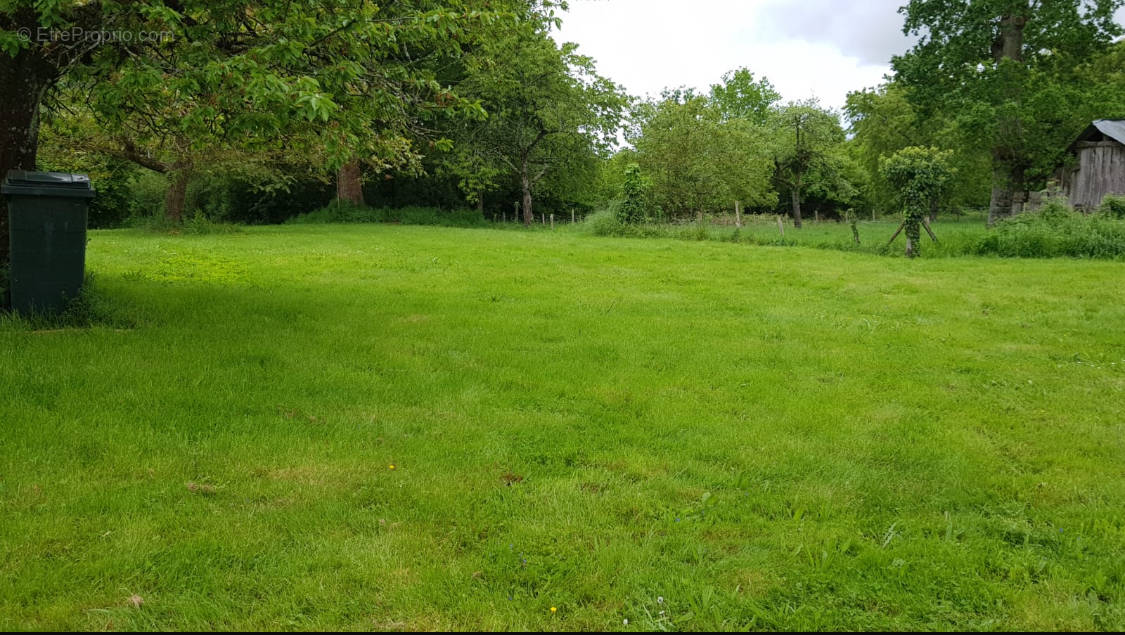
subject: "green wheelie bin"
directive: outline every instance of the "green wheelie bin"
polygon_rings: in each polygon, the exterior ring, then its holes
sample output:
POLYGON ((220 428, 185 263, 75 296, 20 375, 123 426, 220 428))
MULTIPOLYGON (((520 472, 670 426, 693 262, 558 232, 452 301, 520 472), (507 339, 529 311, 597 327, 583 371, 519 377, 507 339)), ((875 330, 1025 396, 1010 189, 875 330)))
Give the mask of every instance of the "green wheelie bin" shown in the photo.
POLYGON ((9 171, 0 188, 0 193, 6 195, 10 230, 10 259, 9 282, 12 311, 26 314, 37 313, 47 314, 59 312, 80 293, 84 278, 88 205, 94 194, 88 175, 21 171, 9 171))

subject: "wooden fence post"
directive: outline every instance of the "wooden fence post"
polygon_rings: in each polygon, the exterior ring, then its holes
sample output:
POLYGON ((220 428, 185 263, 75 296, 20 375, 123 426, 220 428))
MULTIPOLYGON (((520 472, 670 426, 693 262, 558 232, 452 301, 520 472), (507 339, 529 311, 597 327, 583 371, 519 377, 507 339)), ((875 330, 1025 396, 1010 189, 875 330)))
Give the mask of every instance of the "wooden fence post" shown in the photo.
POLYGON ((898 228, 886 245, 886 247, 890 247, 898 236, 904 229, 906 225, 906 221, 903 221, 898 228))
POLYGON ((777 215, 777 222, 780 234, 783 238, 785 234, 784 223, 781 215, 777 215))
POLYGON ((924 217, 922 221, 923 226, 933 241, 935 243, 939 243, 938 239, 934 233, 928 221, 924 217))
POLYGON ((742 227, 741 211, 741 205, 740 201, 735 202, 736 225, 737 229, 742 227))
POLYGON ((550 221, 551 229, 554 230, 555 228, 555 215, 552 213, 550 216, 550 221))

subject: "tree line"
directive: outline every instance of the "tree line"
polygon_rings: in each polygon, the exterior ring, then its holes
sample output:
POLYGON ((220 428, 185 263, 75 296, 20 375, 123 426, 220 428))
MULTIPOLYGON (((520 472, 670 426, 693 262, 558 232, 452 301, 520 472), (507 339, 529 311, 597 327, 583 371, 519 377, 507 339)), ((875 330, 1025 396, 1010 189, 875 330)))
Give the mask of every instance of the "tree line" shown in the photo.
MULTIPOLYGON (((566 3, 549 0, 140 0, 128 2, 80 2, 73 0, 5 0, 0 9, 0 116, 0 170, 53 168, 94 172, 104 215, 120 214, 129 206, 127 182, 139 173, 160 173, 164 214, 178 223, 191 197, 244 195, 226 207, 249 216, 263 199, 283 203, 334 198, 354 206, 388 198, 445 207, 466 206, 531 222, 538 211, 588 210, 612 201, 630 220, 691 218, 738 208, 789 214, 798 228, 807 218, 902 210, 901 190, 886 166, 896 154, 909 150, 903 162, 942 163, 942 188, 927 187, 929 208, 988 207, 993 220, 1012 214, 1025 191, 1046 187, 1071 138, 1093 119, 1125 117, 1125 45, 1113 16, 1125 0, 909 0, 902 9, 906 32, 916 34, 919 44, 892 61, 893 72, 884 85, 851 93, 841 113, 811 101, 784 103, 771 83, 748 68, 734 69, 706 91, 670 89, 657 98, 637 99, 598 73, 593 60, 552 37, 566 3), (165 36, 106 39, 106 32, 165 36)), ((7 258, 6 213, 0 213, 0 266, 7 258)), ((244 220, 278 220, 266 212, 244 220)))
MULTIPOLYGON (((361 204, 365 180, 430 177, 454 183, 466 201, 478 201, 499 182, 519 182, 525 215, 531 216, 535 192, 564 190, 572 173, 592 170, 616 130, 625 99, 618 86, 597 75, 591 60, 551 39, 561 5, 553 0, 150 0, 87 3, 69 0, 10 0, 0 5, 0 79, 8 89, 0 98, 0 172, 49 166, 98 168, 102 173, 138 168, 164 175, 167 188, 163 209, 174 222, 182 218, 188 188, 196 181, 220 177, 252 183, 263 191, 285 191, 309 182, 332 183, 340 200, 361 204), (168 37, 138 37, 155 32, 168 37)), ((0 222, 0 244, 7 245, 7 227, 0 222)))
POLYGON ((622 219, 690 217, 731 210, 740 204, 752 210, 788 213, 798 229, 811 210, 813 216, 915 210, 923 203, 904 196, 901 165, 923 165, 948 175, 925 187, 927 214, 933 218, 939 209, 988 208, 990 225, 1018 211, 1030 192, 1047 188, 1061 167, 1069 165, 1068 145, 1094 119, 1125 118, 1125 44, 1113 15, 1125 4, 1120 0, 961 0, 912 0, 903 6, 904 31, 919 38, 917 46, 892 60, 893 72, 883 85, 849 93, 843 112, 834 112, 813 101, 784 103, 769 81, 744 68, 727 74, 705 94, 683 88, 635 105, 627 135, 633 147, 614 156, 609 168, 616 181, 609 190, 625 193, 622 219))

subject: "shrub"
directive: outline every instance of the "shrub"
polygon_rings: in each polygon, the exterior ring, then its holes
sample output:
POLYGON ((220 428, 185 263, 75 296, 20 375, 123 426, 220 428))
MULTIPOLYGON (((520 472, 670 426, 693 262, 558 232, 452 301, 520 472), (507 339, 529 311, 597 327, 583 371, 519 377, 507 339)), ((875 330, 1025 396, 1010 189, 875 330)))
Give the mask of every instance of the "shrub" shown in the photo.
POLYGON ((183 222, 182 229, 183 233, 195 235, 226 234, 240 233, 244 230, 238 225, 226 222, 213 220, 204 214, 198 212, 183 222))
POLYGON ((137 218, 151 217, 156 218, 164 215, 164 201, 168 186, 168 182, 164 175, 149 171, 142 171, 131 184, 130 191, 130 196, 133 201, 133 210, 134 216, 130 224, 137 225, 137 218))
POLYGON ((625 226, 620 219, 620 212, 612 210, 601 210, 586 217, 584 224, 594 235, 601 236, 619 236, 624 235, 625 226))
POLYGON ((1099 213, 1111 218, 1121 220, 1125 220, 1125 196, 1119 196, 1111 195, 1105 197, 1099 209, 1099 213))
POLYGON ((236 216, 240 207, 235 190, 238 184, 235 179, 222 174, 205 172, 193 175, 186 193, 185 217, 203 217, 213 220, 224 220, 236 216))
POLYGON ((108 228, 121 227, 135 212, 135 203, 132 194, 132 184, 140 171, 132 164, 123 160, 97 155, 78 153, 52 159, 48 156, 41 156, 37 169, 45 171, 75 172, 86 174, 90 179, 96 194, 94 198, 90 200, 88 210, 88 225, 92 228, 108 228))
POLYGON ((633 237, 644 238, 683 238, 696 239, 698 232, 698 226, 694 225, 686 226, 677 226, 647 223, 637 224, 624 223, 620 219, 620 213, 612 209, 604 209, 587 216, 583 222, 583 226, 594 235, 599 236, 633 237))
POLYGON ((281 223, 324 205, 330 201, 335 188, 329 184, 315 179, 299 178, 291 180, 285 177, 286 171, 275 165, 257 169, 248 168, 230 173, 217 172, 199 174, 194 178, 188 193, 188 210, 204 214, 208 219, 244 224, 268 224, 281 223))
POLYGON ((134 213, 134 201, 131 195, 131 184, 138 171, 132 164, 117 159, 106 159, 100 166, 100 171, 91 174, 97 194, 90 202, 89 213, 89 227, 94 228, 112 228, 122 226, 134 213))

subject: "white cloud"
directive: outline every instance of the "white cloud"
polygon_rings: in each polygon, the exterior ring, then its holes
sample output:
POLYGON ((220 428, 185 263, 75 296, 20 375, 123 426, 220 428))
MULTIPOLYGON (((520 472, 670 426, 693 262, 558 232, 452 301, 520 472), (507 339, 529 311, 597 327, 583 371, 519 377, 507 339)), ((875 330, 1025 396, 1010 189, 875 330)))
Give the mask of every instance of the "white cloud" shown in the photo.
POLYGON ((768 40, 799 40, 809 42, 821 42, 831 45, 844 55, 857 58, 861 64, 882 66, 887 64, 892 56, 907 50, 915 40, 902 34, 903 16, 897 12, 903 0, 865 0, 857 3, 838 0, 805 0, 798 4, 784 0, 770 0, 763 7, 759 17, 759 35, 768 40))
MULTIPOLYGON (((906 51, 912 42, 901 32, 902 18, 896 11, 902 0, 599 0, 572 0, 558 40, 578 42, 581 52, 597 60, 599 71, 638 95, 658 95, 664 87, 687 86, 705 90, 726 72, 742 66, 770 79, 788 101, 818 96, 826 107, 841 108, 849 91, 877 85, 888 72, 891 55, 906 51)), ((1125 24, 1125 9, 1117 17, 1125 24)))

